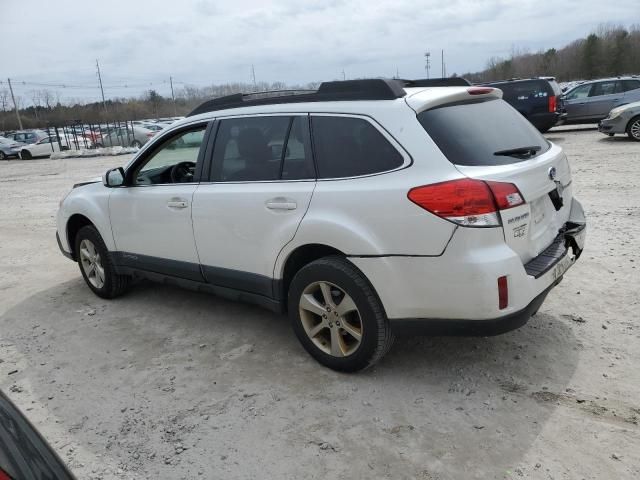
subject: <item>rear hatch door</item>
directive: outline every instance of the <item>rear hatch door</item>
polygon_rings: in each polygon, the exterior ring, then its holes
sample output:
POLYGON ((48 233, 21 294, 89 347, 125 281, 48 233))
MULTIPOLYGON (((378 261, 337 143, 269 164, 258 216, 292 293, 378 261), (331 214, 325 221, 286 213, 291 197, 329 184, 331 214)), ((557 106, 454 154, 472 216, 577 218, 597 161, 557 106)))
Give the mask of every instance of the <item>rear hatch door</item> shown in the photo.
POLYGON ((520 257, 524 265, 545 250, 556 238, 569 217, 572 196, 570 168, 565 155, 560 147, 549 142, 514 109, 503 100, 490 98, 479 101, 455 103, 424 111, 418 114, 418 119, 444 154, 463 175, 475 179, 511 183, 517 187, 525 201, 522 205, 500 211, 504 232, 505 241, 520 257))

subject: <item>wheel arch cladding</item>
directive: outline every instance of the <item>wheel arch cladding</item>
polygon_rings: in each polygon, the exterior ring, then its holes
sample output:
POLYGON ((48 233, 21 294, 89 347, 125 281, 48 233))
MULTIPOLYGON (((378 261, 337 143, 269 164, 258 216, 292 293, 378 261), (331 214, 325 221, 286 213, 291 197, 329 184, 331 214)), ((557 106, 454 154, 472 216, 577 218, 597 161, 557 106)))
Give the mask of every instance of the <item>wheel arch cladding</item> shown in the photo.
POLYGON ((66 226, 68 243, 70 250, 70 252, 74 260, 77 261, 77 256, 75 250, 75 239, 79 230, 83 227, 88 225, 93 226, 97 229, 95 225, 90 219, 85 216, 81 214, 73 214, 67 222, 67 228, 66 226))
POLYGON ((307 264, 324 257, 335 255, 341 256, 346 258, 345 254, 336 248, 323 244, 307 244, 296 247, 287 257, 282 269, 278 287, 276 287, 276 294, 277 298, 281 299, 286 310, 288 293, 291 282, 296 273, 307 264))

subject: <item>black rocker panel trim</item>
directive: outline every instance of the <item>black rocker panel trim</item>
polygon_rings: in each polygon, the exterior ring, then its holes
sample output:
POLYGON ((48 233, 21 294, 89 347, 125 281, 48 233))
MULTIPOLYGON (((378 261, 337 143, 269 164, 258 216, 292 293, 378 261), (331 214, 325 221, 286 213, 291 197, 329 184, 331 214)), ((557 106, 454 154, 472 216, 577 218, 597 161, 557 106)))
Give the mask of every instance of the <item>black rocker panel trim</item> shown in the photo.
POLYGON ((253 273, 231 269, 202 265, 195 263, 180 261, 126 252, 118 251, 111 254, 115 264, 121 272, 125 269, 133 271, 150 272, 212 285, 263 296, 273 299, 274 280, 269 277, 253 273))

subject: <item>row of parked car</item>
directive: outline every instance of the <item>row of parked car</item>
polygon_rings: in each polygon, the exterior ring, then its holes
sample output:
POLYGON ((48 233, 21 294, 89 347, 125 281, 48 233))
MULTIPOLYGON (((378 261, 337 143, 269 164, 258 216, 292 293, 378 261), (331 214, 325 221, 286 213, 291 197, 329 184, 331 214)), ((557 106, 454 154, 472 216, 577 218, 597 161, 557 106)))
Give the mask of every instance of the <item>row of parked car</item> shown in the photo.
POLYGON ((640 76, 626 76, 587 81, 575 82, 567 85, 564 91, 553 77, 542 77, 526 79, 513 79, 482 84, 503 90, 503 99, 509 103, 543 133, 554 126, 564 124, 579 124, 598 123, 601 132, 611 136, 625 133, 633 140, 640 141, 640 76))
POLYGON ((9 132, 0 135, 0 160, 15 158, 25 159, 40 158, 47 158, 53 153, 70 149, 97 148, 119 146, 141 147, 158 132, 174 122, 177 118, 137 121, 113 125, 77 125, 56 129, 50 129, 46 130, 38 129, 9 132))

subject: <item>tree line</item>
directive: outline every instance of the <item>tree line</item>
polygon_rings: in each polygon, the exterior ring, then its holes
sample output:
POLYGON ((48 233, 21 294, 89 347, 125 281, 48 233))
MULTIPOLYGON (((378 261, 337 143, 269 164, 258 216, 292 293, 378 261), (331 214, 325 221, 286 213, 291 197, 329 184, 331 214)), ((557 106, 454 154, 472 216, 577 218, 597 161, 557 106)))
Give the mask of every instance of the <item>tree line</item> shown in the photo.
MULTIPOLYGON (((106 100, 104 104, 100 101, 87 103, 71 100, 63 102, 56 93, 46 89, 32 91, 25 97, 20 96, 16 97, 23 128, 41 128, 68 125, 77 123, 88 124, 97 124, 109 122, 184 116, 205 100, 232 94, 284 90, 315 90, 320 83, 311 83, 304 85, 288 85, 283 82, 269 82, 245 83, 238 82, 199 88, 189 85, 175 91, 175 99, 161 95, 155 90, 150 90, 136 98, 115 98, 106 100), (30 106, 22 107, 27 101, 30 106)), ((0 89, 0 132, 19 129, 19 127, 9 89, 0 89)))
POLYGON ((633 25, 628 29, 621 26, 602 25, 585 38, 576 40, 562 48, 552 48, 534 53, 521 49, 514 48, 508 58, 494 57, 489 59, 485 70, 461 75, 473 82, 484 82, 514 78, 528 78, 540 76, 555 76, 559 81, 586 80, 605 77, 613 77, 628 74, 640 74, 640 25, 633 25))

